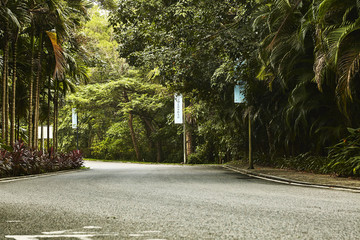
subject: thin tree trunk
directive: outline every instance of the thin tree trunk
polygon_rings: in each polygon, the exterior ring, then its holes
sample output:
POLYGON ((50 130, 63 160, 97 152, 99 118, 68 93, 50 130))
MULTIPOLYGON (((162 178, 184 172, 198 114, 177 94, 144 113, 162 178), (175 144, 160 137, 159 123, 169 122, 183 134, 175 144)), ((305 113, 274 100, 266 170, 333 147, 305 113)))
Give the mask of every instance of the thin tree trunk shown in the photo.
MULTIPOLYGON (((6 103, 7 89, 8 69, 8 63, 9 47, 9 43, 7 40, 5 43, 3 59, 3 72, 2 91, 2 138, 5 142, 6 140, 6 131, 7 133, 6 124, 6 103)), ((5 35, 5 39, 7 39, 7 34, 5 35)), ((5 33, 7 33, 7 28, 6 27, 5 33)))
POLYGON ((56 152, 58 149, 58 119, 59 103, 59 99, 57 95, 56 106, 55 116, 54 123, 55 121, 54 127, 55 131, 55 135, 53 136, 55 140, 55 144, 54 147, 56 152))
POLYGON ((269 150, 270 159, 272 162, 275 154, 275 146, 272 133, 271 131, 271 127, 270 124, 266 124, 266 129, 268 141, 268 144, 269 150))
POLYGON ((57 102, 56 104, 57 98, 57 90, 55 89, 54 97, 53 102, 54 107, 53 114, 53 149, 55 152, 56 144, 56 120, 57 102))
POLYGON ((136 155, 136 157, 138 161, 142 161, 139 149, 138 150, 138 146, 135 133, 133 126, 133 115, 130 111, 129 115, 128 124, 130 131, 133 144, 136 155))
POLYGON ((16 141, 19 141, 20 139, 20 116, 17 116, 17 134, 16 141))
MULTIPOLYGON (((162 145, 160 140, 156 139, 155 142, 156 149, 157 155, 157 161, 158 163, 163 161, 163 158, 162 145)), ((149 129, 153 132, 155 132, 156 131, 152 123, 148 119, 144 118, 143 119, 149 129)))
POLYGON ((34 143, 34 148, 37 149, 38 149, 38 132, 39 116, 39 112, 40 86, 41 74, 42 68, 41 64, 42 56, 42 48, 43 46, 42 41, 43 37, 43 33, 41 31, 39 39, 38 59, 39 62, 38 65, 36 80, 35 85, 35 108, 34 135, 33 139, 34 143))
POLYGON ((190 127, 192 123, 192 118, 190 113, 187 113, 185 119, 186 119, 185 124, 188 123, 187 127, 186 128, 186 155, 188 156, 192 154, 193 152, 194 146, 193 142, 192 129, 190 127))
POLYGON ((53 102, 54 106, 54 110, 53 115, 54 113, 53 120, 53 147, 54 151, 57 151, 57 134, 58 112, 58 82, 57 79, 54 85, 55 86, 55 90, 53 102))
POLYGON ((15 38, 13 52, 14 50, 13 57, 13 63, 14 61, 13 68, 13 73, 12 92, 12 108, 11 123, 10 140, 10 144, 14 144, 15 142, 15 126, 16 106, 16 92, 17 72, 17 47, 18 37, 18 33, 16 33, 16 37, 15 38))
MULTIPOLYGON (((5 135, 5 141, 8 146, 10 144, 9 133, 9 117, 10 113, 9 102, 9 89, 8 78, 7 80, 6 85, 6 89, 5 106, 6 106, 5 111, 5 130, 6 128, 5 135)), ((7 70, 8 72, 8 69, 7 70)))
POLYGON ((34 49, 35 43, 34 31, 33 29, 31 36, 31 65, 30 70, 29 89, 29 109, 28 128, 28 138, 29 138, 28 142, 28 146, 32 148, 33 146, 33 89, 34 73, 33 75, 35 62, 34 59, 34 49))
MULTIPOLYGON (((140 152, 138 146, 135 132, 133 126, 133 115, 130 110, 129 115, 128 124, 132 140, 136 156, 137 160, 138 161, 142 161, 140 152)), ((126 102, 129 102, 129 99, 126 91, 124 91, 123 94, 124 94, 124 98, 126 102)))
POLYGON ((47 126, 47 151, 51 150, 50 149, 50 121, 51 113, 50 109, 51 105, 50 103, 51 89, 51 78, 49 75, 48 90, 48 109, 47 126))
POLYGON ((44 151, 44 130, 42 122, 40 125, 41 127, 41 140, 40 147, 41 151, 44 151))

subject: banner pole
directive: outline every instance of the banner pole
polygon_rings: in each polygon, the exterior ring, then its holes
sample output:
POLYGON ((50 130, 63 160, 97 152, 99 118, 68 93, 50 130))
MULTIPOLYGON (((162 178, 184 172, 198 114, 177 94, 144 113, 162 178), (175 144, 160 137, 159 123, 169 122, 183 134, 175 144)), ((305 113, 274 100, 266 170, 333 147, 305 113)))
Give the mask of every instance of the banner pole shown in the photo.
POLYGON ((187 164, 187 160, 186 145, 186 125, 185 108, 185 97, 183 97, 183 110, 182 108, 183 114, 183 131, 184 129, 183 138, 183 143, 184 159, 184 164, 187 164))

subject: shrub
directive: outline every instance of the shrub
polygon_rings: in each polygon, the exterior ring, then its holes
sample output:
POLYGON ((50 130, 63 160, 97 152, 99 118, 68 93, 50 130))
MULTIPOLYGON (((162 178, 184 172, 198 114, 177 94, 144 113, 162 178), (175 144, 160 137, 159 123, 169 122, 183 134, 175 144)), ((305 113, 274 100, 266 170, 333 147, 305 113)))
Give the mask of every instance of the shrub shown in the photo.
POLYGON ((324 171, 328 173, 332 173, 336 174, 340 176, 360 176, 360 129, 353 129, 349 128, 348 130, 350 134, 347 138, 344 139, 339 143, 330 148, 328 156, 330 162, 324 167, 324 171))
POLYGON ((316 173, 323 173, 323 167, 329 163, 329 161, 326 157, 322 156, 315 156, 310 153, 306 153, 293 157, 281 157, 275 158, 270 162, 269 163, 269 159, 266 155, 264 156, 259 156, 255 159, 255 163, 266 166, 272 166, 286 169, 290 169, 300 171, 304 171, 316 173))
POLYGON ((32 150, 26 147, 24 143, 20 141, 14 144, 11 150, 3 149, 0 150, 0 177, 12 176, 16 176, 48 172, 71 169, 75 169, 80 168, 83 164, 82 154, 79 150, 75 150, 65 154, 63 153, 55 153, 52 149, 49 153, 45 153, 41 151, 32 150))

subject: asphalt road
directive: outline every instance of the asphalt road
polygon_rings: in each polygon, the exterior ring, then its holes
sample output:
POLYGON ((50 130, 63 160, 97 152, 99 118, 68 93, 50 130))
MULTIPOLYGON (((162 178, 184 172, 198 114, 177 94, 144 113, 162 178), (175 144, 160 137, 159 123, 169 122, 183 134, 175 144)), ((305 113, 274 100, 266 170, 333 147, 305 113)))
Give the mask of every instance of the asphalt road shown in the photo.
POLYGON ((267 239, 360 239, 360 194, 338 191, 291 186, 273 183, 247 177, 219 167, 206 166, 152 165, 88 162, 91 170, 10 182, 0 182, 0 239, 30 240, 43 239, 85 240, 96 239, 267 239))

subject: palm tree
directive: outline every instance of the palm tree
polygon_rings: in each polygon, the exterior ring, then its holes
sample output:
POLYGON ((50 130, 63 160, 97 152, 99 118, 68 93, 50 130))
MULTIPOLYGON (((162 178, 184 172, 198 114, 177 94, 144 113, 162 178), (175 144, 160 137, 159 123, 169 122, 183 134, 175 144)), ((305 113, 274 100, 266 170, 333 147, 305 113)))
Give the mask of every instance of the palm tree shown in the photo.
MULTIPOLYGON (((71 31, 73 31, 78 19, 74 19, 72 14, 75 12, 79 15, 79 13, 86 13, 87 1, 79 0, 68 3, 61 0, 47 0, 45 1, 40 1, 36 6, 36 3, 32 11, 34 14, 34 24, 35 32, 38 37, 38 59, 37 57, 38 64, 35 84, 34 88, 35 90, 34 97, 35 101, 34 110, 34 126, 31 126, 32 122, 30 116, 29 129, 34 129, 31 139, 33 148, 37 148, 37 140, 38 132, 37 134, 39 115, 39 98, 41 89, 42 81, 46 76, 42 76, 42 61, 45 47, 47 53, 53 54, 55 61, 55 68, 52 77, 54 81, 61 80, 65 75, 65 68, 66 66, 64 52, 61 46, 61 42, 68 38, 71 31)), ((56 97, 54 99, 56 102, 56 97)))
POLYGON ((343 1, 341 2, 325 0, 315 5, 316 13, 316 19, 320 39, 317 45, 318 52, 316 60, 316 81, 320 87, 326 79, 326 72, 331 72, 336 75, 336 91, 339 102, 340 110, 350 117, 346 107, 353 98, 354 92, 353 86, 357 85, 353 82, 359 80, 358 74, 360 70, 360 45, 358 39, 360 36, 360 11, 356 1, 343 1))
POLYGON ((11 112, 10 135, 10 144, 13 144, 15 141, 15 128, 16 106, 16 95, 17 73, 17 66, 18 58, 17 60, 18 44, 18 40, 23 28, 28 21, 29 20, 27 8, 26 4, 22 1, 20 0, 19 0, 11 2, 16 10, 15 14, 16 14, 19 24, 15 24, 13 27, 12 36, 13 48, 12 46, 13 54, 13 64, 12 69, 13 67, 12 80, 12 101, 11 108, 12 108, 11 112))
POLYGON ((2 137, 8 145, 14 143, 15 133, 15 120, 16 98, 17 65, 17 48, 19 36, 22 28, 27 20, 27 12, 26 5, 23 1, 17 0, 12 1, 2 0, 0 3, 0 19, 5 23, 3 26, 4 35, 3 42, 4 40, 3 57, 3 78, 2 104, 2 137), (9 105, 10 101, 9 84, 9 77, 10 67, 12 67, 12 96, 11 107, 12 105, 11 118, 10 143, 8 138, 9 134, 9 105), (10 65, 10 55, 12 52, 12 65, 10 65))

